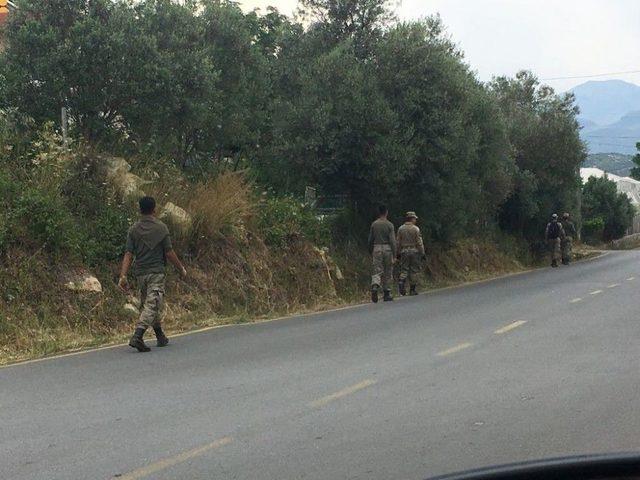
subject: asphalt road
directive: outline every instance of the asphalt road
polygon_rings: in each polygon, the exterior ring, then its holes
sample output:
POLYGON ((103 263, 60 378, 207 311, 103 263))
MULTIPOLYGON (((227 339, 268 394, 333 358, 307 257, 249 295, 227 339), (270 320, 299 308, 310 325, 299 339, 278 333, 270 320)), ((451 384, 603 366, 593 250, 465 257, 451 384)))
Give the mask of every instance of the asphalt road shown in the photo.
POLYGON ((566 454, 640 450, 640 357, 638 353, 639 321, 640 251, 616 252, 568 267, 548 269, 406 299, 254 325, 240 325, 174 338, 170 346, 144 354, 122 347, 0 368, 0 479, 296 479, 420 479, 461 469, 566 454))

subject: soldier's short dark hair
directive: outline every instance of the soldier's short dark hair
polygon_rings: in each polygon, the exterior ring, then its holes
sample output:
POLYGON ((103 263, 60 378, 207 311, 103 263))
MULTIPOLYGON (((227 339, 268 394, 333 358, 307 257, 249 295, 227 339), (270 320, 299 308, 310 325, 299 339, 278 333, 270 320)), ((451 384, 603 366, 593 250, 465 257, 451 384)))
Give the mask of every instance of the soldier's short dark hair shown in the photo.
POLYGON ((139 206, 140 212, 144 215, 148 215, 154 212, 156 206, 156 202, 154 198, 150 196, 145 196, 139 199, 139 206))
POLYGON ((386 205, 382 204, 381 203, 378 207, 378 214, 380 215, 384 215, 388 213, 388 209, 386 205))

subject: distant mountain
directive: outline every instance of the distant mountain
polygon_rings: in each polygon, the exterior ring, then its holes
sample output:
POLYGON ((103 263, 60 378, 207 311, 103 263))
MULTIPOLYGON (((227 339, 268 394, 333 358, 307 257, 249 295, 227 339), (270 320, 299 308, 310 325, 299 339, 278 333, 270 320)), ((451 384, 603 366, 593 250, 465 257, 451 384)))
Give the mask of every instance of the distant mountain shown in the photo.
POLYGON ((636 143, 640 141, 640 111, 634 111, 625 115, 619 120, 611 125, 600 127, 584 127, 581 131, 581 137, 587 144, 590 153, 594 153, 613 152, 625 154, 636 154, 636 143))
POLYGON ((613 153, 599 153, 588 155, 584 163, 584 167, 591 168, 597 168, 606 172, 614 174, 621 177, 629 177, 630 169, 636 165, 632 161, 632 155, 628 155, 613 153))
POLYGON ((598 124, 590 120, 583 118, 578 118, 578 121, 582 129, 588 130, 593 129, 598 127, 598 124))
POLYGON ((640 111, 640 86, 620 80, 607 80, 605 81, 589 81, 576 87, 571 90, 574 94, 581 111, 580 118, 587 121, 603 126, 616 122, 626 114, 632 111, 640 111))

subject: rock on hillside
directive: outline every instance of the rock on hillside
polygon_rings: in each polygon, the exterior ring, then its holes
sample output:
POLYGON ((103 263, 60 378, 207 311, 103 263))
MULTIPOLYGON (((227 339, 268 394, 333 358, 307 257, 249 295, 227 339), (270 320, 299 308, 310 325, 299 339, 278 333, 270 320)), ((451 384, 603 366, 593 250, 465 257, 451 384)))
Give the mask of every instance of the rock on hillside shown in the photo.
POLYGON ((106 181, 113 186, 124 199, 136 199, 144 195, 142 187, 150 182, 145 180, 138 176, 130 172, 131 168, 130 164, 124 159, 120 157, 104 157, 104 164, 106 181))

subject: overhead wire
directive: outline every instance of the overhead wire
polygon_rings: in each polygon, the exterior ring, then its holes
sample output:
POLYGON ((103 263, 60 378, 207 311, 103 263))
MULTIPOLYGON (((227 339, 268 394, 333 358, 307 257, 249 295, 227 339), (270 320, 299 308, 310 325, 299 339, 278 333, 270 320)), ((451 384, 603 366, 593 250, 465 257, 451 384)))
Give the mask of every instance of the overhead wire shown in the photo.
POLYGON ((628 71, 624 71, 603 73, 585 75, 567 76, 555 77, 543 78, 540 80, 545 81, 565 80, 576 79, 581 79, 603 77, 608 76, 619 75, 636 74, 640 74, 640 70, 632 70, 628 71))

